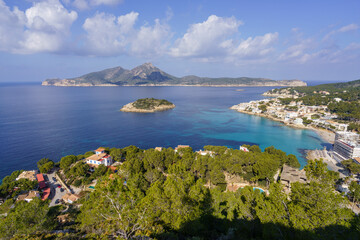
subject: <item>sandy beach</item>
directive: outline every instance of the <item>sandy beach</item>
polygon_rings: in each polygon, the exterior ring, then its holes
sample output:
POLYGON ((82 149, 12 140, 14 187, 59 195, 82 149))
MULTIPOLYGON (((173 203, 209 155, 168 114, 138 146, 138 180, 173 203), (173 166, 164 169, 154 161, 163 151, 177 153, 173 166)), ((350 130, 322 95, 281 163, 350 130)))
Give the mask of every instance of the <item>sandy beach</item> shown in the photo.
POLYGON ((329 143, 334 144, 335 140, 335 133, 331 131, 325 129, 313 128, 308 128, 314 130, 323 140, 329 143))

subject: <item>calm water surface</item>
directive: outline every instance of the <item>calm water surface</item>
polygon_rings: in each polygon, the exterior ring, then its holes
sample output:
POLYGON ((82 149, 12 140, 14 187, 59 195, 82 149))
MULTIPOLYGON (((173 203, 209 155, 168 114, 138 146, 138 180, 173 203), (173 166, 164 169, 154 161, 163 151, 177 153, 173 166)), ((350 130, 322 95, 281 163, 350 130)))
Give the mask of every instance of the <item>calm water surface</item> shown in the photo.
POLYGON ((243 87, 244 91, 234 91, 239 88, 187 87, 91 87, 87 88, 71 87, 47 87, 36 85, 23 85, 1 84, 0 89, 0 153, 0 179, 18 169, 35 169, 37 160, 46 157, 58 162, 62 156, 73 154, 77 155, 101 146, 120 147, 135 145, 141 148, 150 148, 158 146, 167 147, 174 147, 180 144, 190 145, 195 151, 206 145, 223 145, 237 149, 241 144, 257 144, 263 149, 272 145, 287 152, 298 156, 302 165, 306 163, 302 155, 304 149, 311 149, 322 148, 325 144, 314 131, 293 129, 276 122, 259 117, 239 113, 229 109, 233 105, 240 103, 265 98, 260 94, 271 88, 267 87, 243 87), (149 114, 141 113, 125 113, 118 111, 122 106, 139 98, 145 97, 164 98, 174 103, 176 108, 169 111, 149 114))

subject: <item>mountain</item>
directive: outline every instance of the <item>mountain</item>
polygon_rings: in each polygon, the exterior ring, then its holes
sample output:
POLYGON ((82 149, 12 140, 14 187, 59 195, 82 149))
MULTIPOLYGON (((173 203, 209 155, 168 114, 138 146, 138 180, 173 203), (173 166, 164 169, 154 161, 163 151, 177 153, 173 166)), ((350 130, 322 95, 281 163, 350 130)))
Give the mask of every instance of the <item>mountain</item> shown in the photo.
POLYGON ((150 63, 145 63, 130 70, 119 67, 111 68, 96 72, 89 73, 79 77, 66 79, 48 79, 43 82, 42 85, 47 86, 51 85, 56 86, 174 86, 178 85, 185 86, 306 86, 305 82, 298 80, 282 80, 278 81, 264 78, 250 78, 246 77, 234 78, 216 78, 200 77, 191 75, 180 78, 171 75, 161 70, 150 63))

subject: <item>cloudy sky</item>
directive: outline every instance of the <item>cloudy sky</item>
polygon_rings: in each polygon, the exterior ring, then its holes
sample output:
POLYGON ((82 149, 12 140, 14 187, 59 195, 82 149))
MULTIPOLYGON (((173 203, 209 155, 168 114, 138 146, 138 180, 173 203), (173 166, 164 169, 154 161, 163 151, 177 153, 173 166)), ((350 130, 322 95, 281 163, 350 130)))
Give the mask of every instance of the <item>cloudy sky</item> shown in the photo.
POLYGON ((227 76, 232 77, 263 77, 275 79, 332 80, 344 81, 360 79, 360 1, 356 0, 307 0, 297 1, 279 0, 273 1, 247 0, 200 1, 190 0, 162 0, 0 0, 0 82, 40 82, 47 78, 61 78, 74 77, 90 72, 118 66, 130 69, 145 62, 151 62, 156 66, 175 76, 193 75, 213 77, 227 76))

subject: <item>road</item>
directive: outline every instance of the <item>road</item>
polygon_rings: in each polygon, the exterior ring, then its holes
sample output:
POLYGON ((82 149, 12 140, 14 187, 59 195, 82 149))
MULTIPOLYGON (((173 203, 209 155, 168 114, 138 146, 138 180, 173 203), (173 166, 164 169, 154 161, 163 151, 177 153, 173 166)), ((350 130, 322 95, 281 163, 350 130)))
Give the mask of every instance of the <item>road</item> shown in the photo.
POLYGON ((60 204, 60 201, 62 198, 66 193, 66 191, 61 192, 60 188, 56 187, 60 184, 59 183, 56 179, 54 182, 55 176, 55 172, 49 174, 47 174, 48 180, 48 184, 51 189, 51 193, 49 198, 51 199, 50 205, 48 206, 52 207, 56 205, 60 204), (58 199, 59 200, 57 204, 55 203, 58 199))

